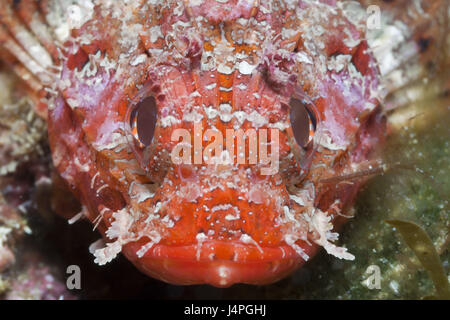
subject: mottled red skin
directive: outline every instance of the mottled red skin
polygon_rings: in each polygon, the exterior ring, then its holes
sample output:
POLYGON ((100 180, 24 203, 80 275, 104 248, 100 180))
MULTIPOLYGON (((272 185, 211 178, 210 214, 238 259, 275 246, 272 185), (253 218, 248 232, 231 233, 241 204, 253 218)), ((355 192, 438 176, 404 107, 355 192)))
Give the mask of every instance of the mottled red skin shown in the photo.
MULTIPOLYGON (((146 209, 161 201, 167 201, 167 205, 161 213, 161 217, 181 217, 172 228, 166 229, 160 242, 152 247, 141 259, 135 253, 150 240, 145 238, 124 245, 121 252, 141 270, 152 277, 176 284, 208 283, 217 286, 228 286, 234 283, 266 284, 283 278, 306 262, 284 241, 285 225, 277 225, 276 221, 281 215, 275 204, 278 200, 299 214, 305 210, 290 200, 287 188, 302 171, 296 158, 288 158, 291 148, 292 133, 289 128, 280 135, 281 173, 263 178, 256 173, 258 168, 249 167, 253 173, 241 175, 240 180, 246 186, 267 184, 276 196, 261 204, 238 200, 239 194, 226 186, 227 179, 219 179, 225 190, 207 192, 193 203, 181 198, 167 198, 176 188, 189 187, 191 180, 183 178, 179 167, 171 162, 168 156, 175 144, 169 140, 175 128, 192 129, 192 123, 183 121, 176 125, 167 127, 157 126, 151 152, 158 156, 149 163, 142 163, 143 152, 131 141, 134 153, 126 155, 109 150, 96 150, 93 146, 104 132, 121 124, 125 128, 130 103, 143 89, 135 87, 143 85, 158 100, 158 117, 170 115, 180 118, 187 112, 187 97, 197 89, 202 103, 217 108, 221 102, 229 101, 234 110, 257 111, 267 116, 271 123, 289 118, 289 111, 286 107, 292 95, 301 92, 310 97, 318 97, 314 102, 321 125, 329 131, 333 142, 351 141, 344 150, 319 149, 314 155, 308 175, 296 183, 301 188, 311 181, 315 187, 313 206, 332 216, 336 228, 345 220, 331 206, 339 199, 338 210, 343 211, 351 206, 362 183, 358 180, 352 184, 321 183, 320 180, 346 173, 350 165, 366 161, 384 138, 384 120, 378 107, 365 113, 366 102, 379 103, 367 90, 378 85, 378 71, 364 41, 350 49, 343 43, 343 28, 348 28, 355 38, 361 37, 361 31, 342 17, 332 16, 324 34, 320 36, 326 47, 320 52, 327 57, 339 54, 351 54, 353 64, 367 82, 361 91, 356 85, 350 98, 344 96, 341 86, 348 74, 344 71, 331 80, 332 71, 307 79, 300 79, 302 64, 293 64, 288 57, 266 54, 267 60, 251 75, 242 75, 235 71, 228 77, 213 71, 200 71, 198 67, 198 50, 211 50, 209 41, 187 41, 184 52, 185 60, 169 61, 176 66, 162 67, 170 62, 145 63, 134 66, 123 66, 129 70, 115 77, 116 70, 98 69, 96 77, 99 81, 94 86, 81 81, 75 75, 87 62, 89 56, 99 51, 111 59, 118 58, 120 51, 117 43, 118 20, 102 17, 97 10, 93 21, 88 22, 75 34, 80 35, 97 32, 96 39, 86 46, 68 41, 66 57, 62 65, 61 82, 68 80, 72 85, 61 89, 61 93, 49 113, 49 134, 55 166, 85 207, 88 218, 92 221, 107 207, 98 229, 104 235, 114 220, 111 214, 127 205, 139 206, 129 194, 129 185, 124 185, 120 179, 130 167, 126 163, 120 168, 115 160, 121 157, 130 160, 136 157, 138 165, 133 167, 146 169, 146 174, 132 176, 142 183, 157 182, 161 184, 153 198, 145 203, 146 209), (241 220, 229 222, 224 219, 228 211, 217 214, 214 238, 204 243, 198 259, 196 235, 210 228, 202 205, 214 206, 225 202, 232 202, 241 210, 241 220), (243 83, 249 88, 245 91, 235 89, 226 94, 203 89, 213 79, 221 86, 234 86, 243 83), (262 253, 255 245, 241 243, 235 233, 222 232, 223 228, 250 235, 262 248, 262 253), (282 80, 272 74, 271 63, 276 63, 276 69, 295 76, 282 80), (217 271, 223 266, 228 273, 226 282, 222 282, 217 271), (95 31, 96 19, 101 20, 103 29, 108 30, 107 34, 95 31), (332 19, 341 19, 345 24, 331 28, 332 19), (68 100, 78 100, 79 107, 69 108, 68 100), (100 194, 95 191, 104 184, 108 185, 100 194), (254 91, 263 96, 259 101, 253 96, 254 91), (214 260, 207 258, 213 252, 214 260), (297 80, 305 80, 301 86, 297 80), (313 167, 321 162, 324 166, 313 167)), ((243 8, 220 17, 211 12, 211 22, 232 21, 239 17, 253 16, 259 21, 269 21, 274 29, 280 31, 292 11, 266 13, 253 9, 243 8)), ((204 6, 188 10, 179 17, 173 17, 169 9, 162 10, 161 29, 163 33, 170 29, 170 21, 206 14, 210 0, 204 6)), ((317 235, 310 233, 310 243, 299 240, 295 243, 312 257, 319 248, 313 241, 317 235)), ((195 173, 205 169, 204 165, 190 166, 190 177, 202 186, 209 175, 195 173)), ((141 50, 165 46, 160 38, 153 44, 146 35, 142 35, 141 50)), ((298 32, 296 50, 306 50, 298 32)), ((215 125, 224 132, 230 125, 216 120, 215 125)), ((132 226, 134 231, 142 231, 144 218, 132 226)), ((279 46, 288 48, 289 41, 285 39, 279 46)), ((210 123, 203 119, 203 127, 210 127, 210 123)), ((251 123, 246 123, 243 127, 251 128, 251 123)), ((249 52, 250 47, 239 47, 249 52)), ((308 6, 300 2, 300 8, 308 6)))

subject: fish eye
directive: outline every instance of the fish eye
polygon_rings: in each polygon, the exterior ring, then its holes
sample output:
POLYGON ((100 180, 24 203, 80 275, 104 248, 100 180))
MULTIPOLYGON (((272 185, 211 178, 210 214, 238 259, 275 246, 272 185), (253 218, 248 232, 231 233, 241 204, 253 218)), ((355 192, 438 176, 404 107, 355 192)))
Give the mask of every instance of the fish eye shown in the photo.
POLYGON ((139 101, 136 105, 134 105, 129 118, 130 124, 131 132, 134 137, 139 143, 140 147, 143 148, 150 145, 152 142, 155 130, 157 119, 157 106, 155 98, 153 96, 149 96, 139 101))
POLYGON ((309 144, 311 144, 315 134, 317 124, 317 120, 315 115, 313 111, 308 108, 302 101, 296 98, 291 98, 289 103, 290 107, 290 120, 293 134, 297 144, 303 148, 307 148, 309 144))

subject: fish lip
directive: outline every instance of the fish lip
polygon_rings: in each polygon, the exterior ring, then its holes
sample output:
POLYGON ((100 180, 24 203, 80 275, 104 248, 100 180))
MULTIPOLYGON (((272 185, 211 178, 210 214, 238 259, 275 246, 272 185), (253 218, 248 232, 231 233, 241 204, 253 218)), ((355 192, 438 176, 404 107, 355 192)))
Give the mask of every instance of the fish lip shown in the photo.
MULTIPOLYGON (((202 243, 201 255, 198 255, 198 244, 175 246, 157 244, 142 257, 138 257, 136 253, 141 247, 140 243, 130 243, 124 246, 123 254, 144 273, 152 277, 171 284, 183 285, 207 284, 217 287, 225 288, 237 283, 260 285, 269 284, 280 280, 296 270, 306 262, 290 246, 283 244, 278 246, 257 248, 256 246, 247 244, 237 241, 225 241, 213 240, 202 243), (247 259, 226 259, 226 255, 212 259, 208 256, 213 250, 217 250, 242 253, 248 251, 247 259)), ((304 247, 306 254, 313 256, 317 250, 317 245, 308 246, 304 247)))

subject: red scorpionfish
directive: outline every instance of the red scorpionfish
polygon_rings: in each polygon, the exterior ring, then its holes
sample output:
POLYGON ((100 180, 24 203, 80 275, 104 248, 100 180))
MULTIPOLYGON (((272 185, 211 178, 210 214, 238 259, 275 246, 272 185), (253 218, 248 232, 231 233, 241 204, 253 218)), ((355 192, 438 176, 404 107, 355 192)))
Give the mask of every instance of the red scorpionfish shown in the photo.
POLYGON ((175 284, 209 284, 224 288, 236 283, 267 284, 287 276, 314 256, 320 247, 340 259, 353 260, 354 255, 334 243, 338 238, 336 230, 343 222, 365 178, 351 179, 374 168, 373 153, 385 138, 385 120, 380 106, 380 70, 365 39, 366 24, 338 1, 283 0, 136 0, 126 1, 92 0, 63 1, 51 0, 0 1, 0 59, 8 62, 31 89, 39 114, 48 119, 48 131, 54 166, 84 207, 71 221, 88 218, 103 235, 90 249, 99 265, 107 264, 121 252, 141 271, 152 277, 175 284))

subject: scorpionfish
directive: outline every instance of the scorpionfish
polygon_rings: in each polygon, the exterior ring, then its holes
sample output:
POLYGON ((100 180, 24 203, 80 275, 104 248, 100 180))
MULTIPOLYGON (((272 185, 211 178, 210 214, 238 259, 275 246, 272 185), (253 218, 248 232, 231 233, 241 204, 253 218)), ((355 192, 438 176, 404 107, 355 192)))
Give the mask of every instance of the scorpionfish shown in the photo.
POLYGON ((380 104, 380 70, 366 39, 366 21, 352 9, 335 0, 136 0, 122 1, 100 0, 24 0, 18 1, 0 0, 0 58, 11 66, 29 87, 29 94, 36 103, 36 111, 48 121, 48 133, 54 167, 84 208, 70 222, 83 218, 90 220, 103 237, 89 247, 97 264, 104 265, 121 253, 146 275, 174 284, 208 284, 224 288, 236 283, 269 284, 287 276, 314 256, 320 248, 340 259, 353 260, 354 255, 336 244, 337 230, 347 217, 356 195, 366 178, 349 179, 374 168, 373 156, 385 137, 385 117, 380 104))

